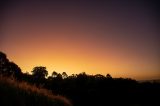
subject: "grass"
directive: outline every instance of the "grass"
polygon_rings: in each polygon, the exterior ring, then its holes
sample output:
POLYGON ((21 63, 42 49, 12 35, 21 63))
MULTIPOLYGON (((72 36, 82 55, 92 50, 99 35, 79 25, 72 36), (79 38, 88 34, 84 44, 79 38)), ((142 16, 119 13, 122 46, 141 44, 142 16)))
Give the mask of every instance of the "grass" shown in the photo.
POLYGON ((18 82, 12 78, 8 78, 0 76, 0 106, 71 106, 71 105, 70 101, 66 99, 67 98, 58 95, 54 95, 49 91, 45 89, 41 88, 37 88, 36 86, 28 84, 29 83, 23 82, 18 82))

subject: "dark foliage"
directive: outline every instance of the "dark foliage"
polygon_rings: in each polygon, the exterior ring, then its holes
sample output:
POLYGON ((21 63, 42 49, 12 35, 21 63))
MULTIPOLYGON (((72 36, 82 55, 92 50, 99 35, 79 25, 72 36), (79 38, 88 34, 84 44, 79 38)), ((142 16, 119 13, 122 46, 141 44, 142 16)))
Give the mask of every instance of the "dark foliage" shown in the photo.
POLYGON ((21 69, 17 66, 19 65, 17 65, 13 62, 10 62, 7 58, 6 54, 5 54, 1 52, 0 53, 0 74, 4 76, 10 76, 8 77, 12 76, 15 77, 15 78, 20 80, 22 75, 21 69))
MULTIPOLYGON (((79 74, 73 74, 69 76, 68 76, 66 72, 64 72, 61 74, 54 71, 51 76, 47 77, 48 73, 45 67, 35 67, 32 72, 33 72, 32 75, 26 73, 20 74, 22 75, 17 78, 26 81, 37 86, 42 86, 47 89, 52 91, 55 94, 63 95, 67 97, 72 101, 74 106, 118 106, 150 106, 159 106, 160 104, 159 100, 160 96, 160 83, 154 82, 145 82, 141 83, 135 80, 128 78, 114 78, 109 74, 106 75, 106 76, 98 74, 96 75, 88 75, 84 72, 79 74)), ((3 69, 7 68, 8 70, 9 65, 3 65, 9 62, 6 58, 6 54, 0 53, 0 62, 1 74, 7 73, 9 72, 3 69)), ((11 68, 13 73, 18 70, 16 65, 16 67, 11 68)))
POLYGON ((45 81, 46 81, 45 78, 46 76, 47 78, 48 72, 46 69, 46 67, 40 66, 36 67, 34 67, 32 71, 31 70, 32 74, 33 78, 32 77, 33 81, 31 81, 37 85, 37 84, 40 85, 38 84, 44 85, 45 81))
POLYGON ((49 91, 45 89, 41 88, 36 88, 38 87, 29 84, 23 81, 19 82, 18 83, 14 78, 10 78, 2 76, 0 76, 0 106, 72 106, 70 102, 65 97, 61 96, 54 95, 49 91))

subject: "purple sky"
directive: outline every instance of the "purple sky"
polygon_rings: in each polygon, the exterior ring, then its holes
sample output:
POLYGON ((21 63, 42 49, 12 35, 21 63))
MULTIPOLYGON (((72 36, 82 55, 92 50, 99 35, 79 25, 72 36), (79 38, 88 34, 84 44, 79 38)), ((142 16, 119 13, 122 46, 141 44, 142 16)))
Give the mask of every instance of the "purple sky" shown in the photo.
POLYGON ((69 73, 78 73, 84 70, 88 73, 93 74, 98 73, 105 74, 110 73, 114 76, 118 77, 120 76, 138 78, 136 79, 153 78, 158 78, 160 74, 159 70, 160 66, 159 57, 160 52, 159 43, 160 38, 158 26, 159 22, 158 11, 158 2, 155 0, 88 0, 2 0, 0 8, 0 48, 3 51, 25 71, 30 71, 34 66, 38 60, 33 58, 33 62, 29 62, 28 58, 32 58, 39 53, 40 59, 46 61, 41 63, 50 70, 64 71, 65 70, 69 73), (43 53, 50 57, 47 61, 46 56, 42 57, 43 53), (80 60, 82 63, 73 64, 74 62, 80 60), (56 57, 55 62, 51 61, 56 57), (63 57, 62 59, 58 59, 58 57, 63 57), (64 61, 58 63, 56 61, 64 61), (84 63, 86 65, 78 65, 84 63), (121 71, 114 71, 119 69, 121 71), (70 55, 74 53, 74 56, 70 55), (71 61, 68 63, 65 61, 71 61), (51 64, 55 64, 52 67, 51 64), (74 64, 73 68, 71 66, 74 64), (53 68, 54 66, 58 68, 53 68), (22 61, 26 60, 26 62, 22 61))

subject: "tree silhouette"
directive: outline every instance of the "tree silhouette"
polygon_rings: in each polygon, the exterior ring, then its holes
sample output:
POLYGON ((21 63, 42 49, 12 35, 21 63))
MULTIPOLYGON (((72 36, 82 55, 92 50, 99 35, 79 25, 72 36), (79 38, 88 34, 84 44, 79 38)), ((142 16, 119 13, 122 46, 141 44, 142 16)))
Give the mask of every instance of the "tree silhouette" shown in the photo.
POLYGON ((62 75, 60 73, 57 75, 57 79, 62 79, 62 75))
POLYGON ((0 53, 0 74, 1 74, 5 76, 12 76, 19 79, 20 78, 22 73, 20 67, 19 69, 18 65, 13 62, 10 62, 7 58, 6 54, 5 54, 1 52, 0 53))
POLYGON ((10 75, 11 75, 17 78, 18 77, 20 77, 21 73, 21 69, 17 66, 19 65, 17 65, 13 62, 9 62, 7 68, 7 74, 10 75))
POLYGON ((34 67, 32 71, 32 75, 28 73, 21 73, 21 69, 14 62, 10 62, 7 58, 6 54, 0 52, 0 74, 8 77, 13 76, 17 78, 22 78, 22 81, 25 81, 29 83, 34 84, 37 86, 41 86, 50 90, 55 94, 59 95, 63 95, 67 97, 72 100, 74 105, 77 106, 84 106, 89 105, 96 106, 94 105, 101 106, 105 106, 101 104, 103 104, 114 106, 120 105, 125 106, 135 106, 136 104, 139 106, 145 106, 145 104, 152 104, 148 106, 156 106, 152 103, 158 103, 160 104, 158 99, 155 97, 159 97, 160 93, 160 83, 140 83, 135 80, 128 78, 113 78, 109 73, 105 76, 100 74, 93 75, 89 75, 84 72, 77 74, 71 74, 69 77, 65 71, 61 74, 54 71, 53 71, 52 75, 47 78, 48 72, 45 67, 41 66, 34 67), (126 100, 125 101, 127 102, 120 102, 122 101, 126 100), (143 97, 144 101, 142 99, 143 97), (106 103, 107 100, 107 104, 106 103))
POLYGON ((8 65, 9 61, 6 56, 7 55, 2 52, 0 52, 0 74, 5 74, 7 70, 6 67, 7 69, 7 63, 8 65))
POLYGON ((112 79, 112 77, 109 73, 108 75, 107 73, 106 78, 111 79, 112 79))
POLYGON ((36 78, 40 79, 44 79, 46 76, 47 78, 48 72, 46 69, 46 67, 40 66, 36 66, 38 67, 34 67, 32 71, 31 71, 33 76, 36 78))
POLYGON ((100 78, 104 79, 105 77, 104 76, 100 74, 96 74, 95 77, 95 78, 99 79, 100 78))
POLYGON ((2 52, 0 52, 0 62, 5 61, 3 60, 8 60, 6 54, 2 52))
POLYGON ((67 73, 65 72, 62 73, 62 78, 64 79, 68 77, 67 73))
POLYGON ((52 72, 52 76, 53 78, 57 77, 58 73, 55 71, 52 72))

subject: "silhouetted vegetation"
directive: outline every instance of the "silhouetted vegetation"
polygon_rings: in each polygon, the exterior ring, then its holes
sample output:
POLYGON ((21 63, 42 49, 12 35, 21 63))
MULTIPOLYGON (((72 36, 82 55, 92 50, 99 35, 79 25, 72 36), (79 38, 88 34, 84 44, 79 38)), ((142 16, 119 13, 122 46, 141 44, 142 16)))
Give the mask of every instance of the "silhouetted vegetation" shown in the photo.
POLYGON ((43 88, 39 88, 35 86, 29 84, 25 82, 18 82, 13 78, 11 78, 0 76, 0 101, 1 99, 0 105, 3 106, 71 106, 70 102, 65 98, 61 96, 56 96, 54 95, 49 91, 43 88))
POLYGON ((5 53, 4 55, 4 53, 0 52, 0 74, 4 76, 10 76, 8 77, 13 76, 16 78, 20 78, 22 73, 20 68, 18 67, 19 66, 14 63, 15 62, 10 62, 7 58, 5 53))
MULTIPOLYGON (((26 82, 41 88, 41 87, 49 90, 55 95, 61 95, 67 97, 72 102, 74 106, 96 106, 94 105, 101 106, 115 106, 119 105, 128 106, 159 106, 160 104, 159 100, 160 92, 160 83, 156 82, 139 82, 135 80, 128 78, 114 78, 109 74, 106 75, 106 76, 98 74, 96 75, 89 75, 84 72, 83 72, 79 74, 73 74, 69 76, 66 72, 60 73, 53 71, 52 75, 47 77, 48 73, 46 69, 46 67, 40 66, 33 68, 32 73, 33 74, 23 73, 22 73, 19 67, 14 63, 9 61, 6 56, 5 54, 0 52, 0 74, 7 77, 10 76, 14 77, 17 81, 22 82, 26 82)), ((29 98, 24 99, 28 101, 29 98)), ((37 105, 39 104, 36 101, 37 105)), ((5 94, 2 95, 5 96, 5 94)))

